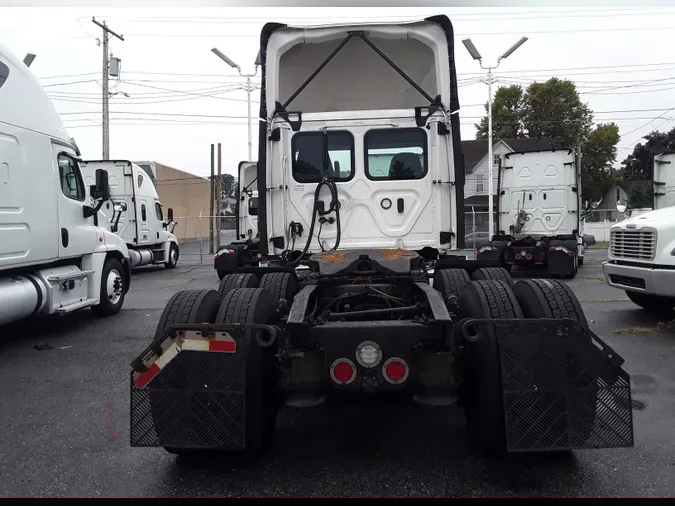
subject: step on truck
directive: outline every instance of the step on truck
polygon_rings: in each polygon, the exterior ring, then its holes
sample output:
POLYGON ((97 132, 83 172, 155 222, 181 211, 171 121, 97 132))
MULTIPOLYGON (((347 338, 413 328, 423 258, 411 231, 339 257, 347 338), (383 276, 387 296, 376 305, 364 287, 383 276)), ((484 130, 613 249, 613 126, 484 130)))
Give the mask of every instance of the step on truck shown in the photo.
POLYGON ((152 180, 147 172, 138 165, 129 161, 85 161, 80 164, 85 175, 85 182, 92 180, 96 170, 103 169, 108 173, 111 199, 102 206, 99 212, 106 227, 124 240, 129 250, 131 269, 153 264, 165 265, 169 270, 175 268, 178 262, 180 252, 177 239, 173 232, 176 225, 173 215, 173 209, 169 208, 165 216, 164 209, 152 180))
POLYGON ((96 315, 103 316, 119 313, 129 287, 129 255, 127 247, 120 238, 105 230, 98 221, 97 212, 109 199, 108 179, 105 170, 96 171, 92 186, 86 186, 82 175, 80 154, 76 144, 68 135, 58 114, 46 93, 26 65, 0 44, 0 325, 23 319, 38 313, 63 314, 90 307, 96 315))
POLYGON ((498 259, 503 267, 509 270, 514 266, 533 269, 546 269, 552 277, 573 278, 576 274, 579 266, 583 265, 585 246, 583 231, 584 218, 581 197, 581 180, 577 156, 573 150, 549 150, 505 154, 505 162, 498 172, 497 197, 497 232, 489 243, 478 248, 476 254, 481 258, 498 259))
POLYGON ((220 248, 214 256, 214 267, 220 280, 227 274, 234 273, 239 267, 264 265, 268 263, 267 256, 263 257, 260 248, 258 229, 258 200, 257 177, 257 163, 253 161, 241 161, 238 166, 238 178, 239 200, 237 207, 236 237, 234 241, 220 248))
POLYGON ((278 413, 283 407, 310 408, 324 403, 370 396, 398 396, 429 406, 462 406, 471 438, 488 453, 633 446, 630 379, 622 367, 623 359, 590 330, 581 306, 571 290, 559 280, 521 280, 514 284, 504 268, 454 255, 463 245, 463 174, 452 24, 446 16, 438 16, 409 23, 361 24, 304 28, 272 23, 264 26, 261 38, 262 80, 257 181, 260 252, 280 259, 265 266, 243 266, 222 278, 218 290, 186 290, 176 293, 168 303, 146 348, 133 360, 131 372, 131 445, 162 447, 173 454, 200 454, 199 449, 259 454, 273 441, 278 413))
MULTIPOLYGON (((654 156, 653 178, 654 210, 634 216, 613 225, 610 229, 610 237, 607 261, 602 264, 606 283, 610 286, 623 290, 631 301, 649 312, 664 316, 671 315, 675 306, 675 154, 663 153, 654 156)), ((617 203, 617 210, 622 213, 627 210, 627 202, 620 200, 617 203)))

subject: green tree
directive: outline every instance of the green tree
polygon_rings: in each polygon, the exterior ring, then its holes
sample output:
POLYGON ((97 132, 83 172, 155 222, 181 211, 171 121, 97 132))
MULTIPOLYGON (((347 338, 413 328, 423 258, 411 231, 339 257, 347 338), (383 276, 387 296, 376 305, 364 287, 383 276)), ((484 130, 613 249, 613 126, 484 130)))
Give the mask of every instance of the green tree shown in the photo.
MULTIPOLYGON (((523 124, 524 100, 524 93, 523 88, 519 85, 513 85, 506 87, 500 87, 495 94, 493 102, 493 138, 519 138, 525 136, 523 124)), ((477 128, 476 139, 488 139, 488 118, 486 116, 481 119, 480 123, 474 126, 477 128)), ((484 105, 486 114, 488 111, 488 103, 484 105)))
POLYGON ((221 192, 223 197, 231 197, 238 193, 238 188, 237 179, 233 175, 228 173, 221 174, 221 192))
POLYGON ((583 198, 593 202, 599 202, 616 180, 616 172, 612 166, 616 160, 617 150, 616 146, 620 139, 618 126, 613 123, 597 125, 595 129, 590 132, 582 147, 581 172, 583 198))
POLYGON ((622 179, 631 181, 642 180, 651 180, 653 176, 653 165, 654 155, 664 152, 675 152, 675 127, 666 133, 655 131, 644 136, 645 143, 639 143, 635 146, 633 151, 627 158, 622 161, 622 167, 620 173, 622 179))

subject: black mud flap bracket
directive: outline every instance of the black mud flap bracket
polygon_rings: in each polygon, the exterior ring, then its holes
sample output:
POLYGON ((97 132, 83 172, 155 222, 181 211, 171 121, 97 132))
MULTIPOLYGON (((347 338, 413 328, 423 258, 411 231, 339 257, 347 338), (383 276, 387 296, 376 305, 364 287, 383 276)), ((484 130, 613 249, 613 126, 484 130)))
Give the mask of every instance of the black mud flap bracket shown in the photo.
POLYGON ((469 319, 459 322, 457 329, 465 343, 495 336, 501 373, 507 451, 514 452, 554 451, 560 450, 633 447, 634 441, 630 375, 621 367, 624 360, 595 334, 575 320, 565 319, 522 319, 506 320, 469 319))
POLYGON ((277 327, 257 324, 182 324, 169 327, 164 335, 155 340, 132 362, 130 402, 130 443, 132 447, 161 447, 181 449, 215 449, 231 451, 242 451, 246 449, 246 393, 247 359, 251 341, 256 338, 263 347, 273 344, 280 332, 277 327))

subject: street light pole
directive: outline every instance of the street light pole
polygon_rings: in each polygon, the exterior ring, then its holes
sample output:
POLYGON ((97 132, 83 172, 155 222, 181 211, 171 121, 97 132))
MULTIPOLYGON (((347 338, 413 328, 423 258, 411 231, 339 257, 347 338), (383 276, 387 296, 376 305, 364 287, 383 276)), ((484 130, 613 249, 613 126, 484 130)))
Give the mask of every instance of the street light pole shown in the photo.
POLYGON ((498 59, 496 65, 492 66, 484 67, 482 63, 482 57, 473 43, 470 38, 465 39, 462 41, 468 51, 474 60, 478 60, 481 68, 488 71, 487 81, 489 97, 488 102, 488 191, 489 234, 490 240, 494 234, 494 228, 493 187, 493 171, 494 167, 493 152, 492 106, 493 101, 492 94, 493 75, 492 70, 497 69, 501 60, 509 56, 525 42, 529 39, 527 37, 523 37, 513 45, 504 53, 498 59))
POLYGON ((240 66, 216 48, 215 47, 210 50, 217 56, 231 67, 237 69, 240 76, 246 78, 247 105, 248 111, 248 161, 253 161, 253 152, 252 135, 251 131, 252 127, 251 106, 251 95, 252 89, 251 78, 257 74, 259 63, 259 55, 256 59, 255 66, 255 72, 252 74, 242 74, 240 66))

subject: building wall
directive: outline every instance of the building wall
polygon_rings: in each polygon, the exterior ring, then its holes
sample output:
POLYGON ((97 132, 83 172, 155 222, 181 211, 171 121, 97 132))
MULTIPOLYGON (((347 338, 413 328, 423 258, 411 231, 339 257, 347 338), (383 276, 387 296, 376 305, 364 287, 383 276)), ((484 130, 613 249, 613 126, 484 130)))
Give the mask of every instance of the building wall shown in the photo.
MULTIPOLYGON (((482 162, 477 165, 471 173, 466 175, 466 179, 464 191, 466 198, 476 195, 488 195, 489 178, 488 180, 489 164, 487 155, 482 162)), ((503 155, 512 152, 505 143, 500 142, 493 146, 493 156, 498 156, 502 164, 504 163, 503 155)), ((493 165, 493 195, 497 194, 498 174, 498 167, 495 162, 493 165)))
POLYGON ((158 193, 166 214, 168 208, 173 208, 174 214, 174 220, 178 223, 173 231, 180 242, 187 242, 198 239, 209 237, 209 218, 198 219, 200 215, 208 217, 210 213, 210 183, 208 179, 160 164, 156 162, 156 185, 158 193))

